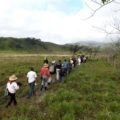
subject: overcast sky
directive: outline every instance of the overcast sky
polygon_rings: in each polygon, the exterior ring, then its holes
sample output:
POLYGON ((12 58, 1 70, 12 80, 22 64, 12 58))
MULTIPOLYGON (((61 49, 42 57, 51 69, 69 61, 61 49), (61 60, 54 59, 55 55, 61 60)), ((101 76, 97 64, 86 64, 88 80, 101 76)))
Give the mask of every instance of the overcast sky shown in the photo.
POLYGON ((0 0, 0 36, 9 37, 32 37, 39 38, 43 41, 47 41, 56 43, 61 44, 74 42, 83 41, 105 41, 106 39, 106 35, 98 29, 94 27, 98 27, 102 28, 103 27, 111 21, 113 17, 118 16, 120 12, 115 12, 116 8, 120 9, 120 5, 116 4, 111 4, 99 10, 94 16, 89 19, 85 20, 85 18, 89 17, 92 13, 92 12, 89 8, 90 6, 93 10, 94 9, 98 7, 98 5, 91 2, 91 0, 86 0, 86 4, 84 0, 0 0), (86 5, 89 4, 89 7, 86 5))

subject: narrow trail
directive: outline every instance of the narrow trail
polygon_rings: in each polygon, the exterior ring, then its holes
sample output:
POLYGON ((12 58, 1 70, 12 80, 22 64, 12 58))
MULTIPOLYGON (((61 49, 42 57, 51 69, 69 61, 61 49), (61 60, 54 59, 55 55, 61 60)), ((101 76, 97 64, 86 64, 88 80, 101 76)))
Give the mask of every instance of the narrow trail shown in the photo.
MULTIPOLYGON (((19 106, 18 107, 22 104, 21 103, 25 105, 26 104, 29 102, 31 102, 33 104, 37 105, 41 103, 45 94, 46 94, 46 92, 50 92, 54 89, 57 89, 57 87, 60 83, 60 82, 56 80, 54 81, 49 85, 48 84, 48 89, 45 91, 46 90, 41 91, 40 88, 41 88, 41 84, 39 80, 38 82, 39 82, 36 86, 35 95, 29 98, 28 99, 29 85, 25 85, 23 86, 28 88, 26 89, 28 89, 26 94, 21 97, 17 96, 19 97, 16 97, 16 98, 18 105, 15 107, 19 106)), ((6 103, 1 107, 4 108, 5 108, 6 103)), ((10 96, 7 96, 6 99, 10 99, 8 97, 10 96)), ((22 87, 22 85, 20 89, 24 89, 22 87)), ((10 107, 9 107, 6 109, 10 109, 10 107)), ((14 109, 14 105, 10 105, 13 106, 14 109)))

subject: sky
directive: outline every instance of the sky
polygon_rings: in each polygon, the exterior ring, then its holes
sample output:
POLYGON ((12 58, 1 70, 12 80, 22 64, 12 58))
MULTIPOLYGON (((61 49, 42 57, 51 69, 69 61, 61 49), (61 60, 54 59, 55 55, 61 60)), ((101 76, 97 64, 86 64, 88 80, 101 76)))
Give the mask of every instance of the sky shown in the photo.
MULTIPOLYGON (((108 25, 109 26, 110 25, 112 20, 120 15, 120 11, 116 12, 118 10, 120 10, 120 5, 113 3, 104 7, 98 11, 96 13, 93 17, 87 18, 92 15, 93 11, 89 8, 95 9, 94 10, 99 7, 98 5, 94 3, 89 0, 0 0, 0 37, 15 37, 19 38, 32 37, 39 39, 43 41, 51 42, 59 44, 72 43, 82 41, 95 41, 104 42, 111 39, 110 37, 106 36, 106 34, 98 28, 104 28, 108 25)), ((108 30, 112 31, 111 27, 107 27, 108 30)))

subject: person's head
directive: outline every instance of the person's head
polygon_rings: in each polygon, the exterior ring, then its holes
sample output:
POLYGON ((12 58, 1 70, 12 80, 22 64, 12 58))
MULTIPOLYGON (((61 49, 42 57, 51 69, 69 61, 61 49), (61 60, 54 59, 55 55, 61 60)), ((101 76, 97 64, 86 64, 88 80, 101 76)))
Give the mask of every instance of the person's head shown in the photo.
POLYGON ((43 66, 44 68, 48 68, 49 66, 49 65, 45 63, 43 66))
POLYGON ((32 71, 34 71, 34 68, 32 67, 29 69, 32 71))
POLYGON ((61 63, 61 60, 57 61, 60 63, 61 63))

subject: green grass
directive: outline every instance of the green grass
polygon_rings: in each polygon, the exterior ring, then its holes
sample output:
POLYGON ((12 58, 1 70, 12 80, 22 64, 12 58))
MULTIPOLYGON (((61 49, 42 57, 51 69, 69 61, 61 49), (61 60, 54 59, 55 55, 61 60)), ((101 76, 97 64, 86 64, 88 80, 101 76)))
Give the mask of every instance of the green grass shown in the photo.
MULTIPOLYGON (((16 107, 12 106, 7 109, 4 107, 7 100, 4 96, 0 96, 0 108, 1 106, 0 115, 0 119, 7 120, 63 120, 119 120, 120 118, 120 80, 119 82, 120 75, 119 71, 113 68, 110 64, 106 63, 106 61, 102 60, 95 61, 93 60, 81 65, 81 66, 76 68, 72 71, 70 75, 65 78, 65 83, 62 84, 58 82, 56 82, 50 86, 48 90, 45 94, 41 95, 40 91, 39 90, 40 81, 38 79, 38 84, 39 84, 36 89, 39 94, 31 99, 26 99, 26 97, 24 97, 26 94, 28 90, 25 73, 28 71, 29 66, 33 65, 35 68, 37 72, 41 66, 42 62, 42 58, 38 57, 28 57, 27 59, 24 57, 21 58, 17 57, 19 58, 14 58, 13 62, 13 58, 9 58, 9 61, 8 58, 6 62, 4 59, 1 65, 0 64, 0 69, 1 67, 3 73, 0 73, 2 78, 4 79, 12 73, 15 72, 20 78, 19 80, 23 82, 23 85, 21 89, 17 92, 17 96, 18 106, 16 107)), ((2 92, 3 85, 4 85, 6 81, 1 80, 0 88, 2 92)), ((55 57, 50 57, 49 59, 53 59, 55 57)))
MULTIPOLYGON (((20 92, 18 91, 19 92, 18 96, 21 97, 26 95, 27 91, 28 88, 25 86, 28 86, 27 81, 26 75, 30 68, 30 67, 34 67, 36 72, 37 72, 38 76, 37 82, 40 84, 39 71, 40 68, 42 67, 43 63, 44 56, 42 56, 38 54, 34 55, 25 55, 27 54, 23 55, 19 55, 18 53, 18 57, 16 53, 16 55, 2 55, 0 58, 0 64, 1 62, 0 67, 0 95, 1 93, 0 100, 1 98, 0 103, 1 106, 5 101, 5 99, 3 95, 4 95, 4 89, 10 75, 15 74, 17 75, 18 79, 18 81, 23 83, 23 86, 21 86, 25 89, 24 90, 20 90, 20 92)), ((58 59, 62 59, 65 57, 61 56, 61 57, 56 56, 55 59, 58 60, 58 59)), ((47 59, 49 59, 49 61, 53 60, 53 58, 55 57, 51 56, 47 59)))

